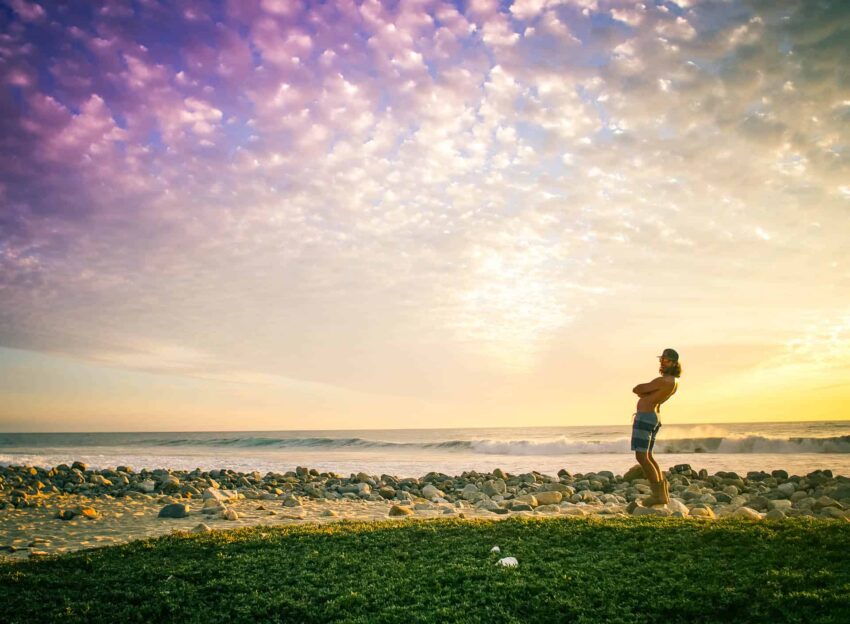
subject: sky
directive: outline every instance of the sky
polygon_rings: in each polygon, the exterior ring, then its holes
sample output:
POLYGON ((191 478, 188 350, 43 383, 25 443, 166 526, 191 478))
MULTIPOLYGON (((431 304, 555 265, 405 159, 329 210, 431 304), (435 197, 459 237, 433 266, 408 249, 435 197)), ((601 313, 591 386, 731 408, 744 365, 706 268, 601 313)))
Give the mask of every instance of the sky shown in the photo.
POLYGON ((629 424, 636 404, 630 388, 657 376, 657 355, 668 346, 682 354, 680 390, 661 411, 662 423, 850 419, 850 3, 835 1, 426 0, 297 2, 293 0, 48 2, 0 1, 0 431, 276 430, 629 424))

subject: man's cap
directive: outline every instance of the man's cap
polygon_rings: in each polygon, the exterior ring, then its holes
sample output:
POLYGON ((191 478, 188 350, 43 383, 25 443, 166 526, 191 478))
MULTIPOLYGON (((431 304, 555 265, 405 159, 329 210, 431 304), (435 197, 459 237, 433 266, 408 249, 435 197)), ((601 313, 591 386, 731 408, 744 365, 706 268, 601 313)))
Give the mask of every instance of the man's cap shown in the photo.
POLYGON ((668 359, 677 363, 679 359, 679 355, 677 351, 671 348, 665 348, 660 357, 668 359))

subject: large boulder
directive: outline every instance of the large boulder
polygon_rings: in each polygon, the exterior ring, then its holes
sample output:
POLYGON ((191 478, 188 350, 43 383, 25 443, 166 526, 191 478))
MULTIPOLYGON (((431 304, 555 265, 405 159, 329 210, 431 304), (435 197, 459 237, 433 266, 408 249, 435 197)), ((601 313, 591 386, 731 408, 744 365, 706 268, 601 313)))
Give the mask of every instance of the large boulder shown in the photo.
POLYGON ((189 509, 188 505, 177 503, 173 503, 164 506, 159 512, 158 517, 163 518, 183 518, 189 516, 189 509))
POLYGON ((776 489, 776 492, 784 498, 790 498, 796 491, 796 487, 794 483, 790 482, 780 484, 776 489))
POLYGON ((629 469, 623 476, 623 480, 630 482, 636 479, 641 479, 645 478, 645 476, 642 468, 638 463, 629 469))
POLYGON ((219 501, 225 501, 237 497, 236 491, 220 489, 210 487, 203 490, 202 497, 204 500, 211 499, 219 501))
POLYGON ((413 510, 407 507, 402 506, 398 505, 392 505, 389 510, 388 515, 392 517, 403 517, 413 515, 413 510))
POLYGON ((478 487, 474 484, 470 483, 465 486, 461 492, 461 497, 465 500, 472 502, 482 499, 482 494, 478 487))
MULTIPOLYGON (((523 504, 527 504, 533 508, 538 506, 538 500, 535 495, 530 494, 526 494, 517 497, 514 499, 515 503, 523 504)), ((517 506, 513 504, 512 509, 517 506)))
POLYGON ((557 505, 563 500, 563 494, 558 491, 539 491, 533 496, 536 498, 538 505, 557 505))
POLYGON ((760 520, 763 516, 757 511, 749 507, 744 506, 740 507, 730 514, 732 517, 748 519, 753 520, 760 520))
POLYGON ((697 506, 689 510, 689 516, 694 517, 708 518, 712 519, 716 517, 712 509, 708 507, 697 506))
POLYGON ((482 491, 489 496, 503 495, 507 492, 507 488, 505 480, 500 478, 497 478, 485 481, 482 488, 482 491))
POLYGON ((443 492, 431 484, 428 484, 421 489, 422 496, 427 499, 432 500, 436 498, 442 498, 445 496, 443 492))

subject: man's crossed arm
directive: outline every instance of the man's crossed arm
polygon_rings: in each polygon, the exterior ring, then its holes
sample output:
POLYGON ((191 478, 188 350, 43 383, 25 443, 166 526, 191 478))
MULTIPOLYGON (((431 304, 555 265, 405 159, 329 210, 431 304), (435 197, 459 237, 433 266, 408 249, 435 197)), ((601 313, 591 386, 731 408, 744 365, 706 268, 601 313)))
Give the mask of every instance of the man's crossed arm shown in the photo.
POLYGON ((642 384, 639 384, 633 388, 632 392, 636 394, 641 397, 652 393, 660 389, 664 378, 658 377, 650 382, 642 384))

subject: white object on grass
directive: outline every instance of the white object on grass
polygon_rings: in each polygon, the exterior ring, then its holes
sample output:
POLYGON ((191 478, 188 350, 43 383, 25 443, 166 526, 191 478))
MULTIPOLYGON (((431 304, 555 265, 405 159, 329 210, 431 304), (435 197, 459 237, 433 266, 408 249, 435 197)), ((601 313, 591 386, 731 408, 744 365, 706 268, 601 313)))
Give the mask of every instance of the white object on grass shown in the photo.
POLYGON ((492 553, 500 553, 501 551, 499 547, 498 546, 494 546, 490 551, 492 553))
POLYGON ((504 567, 518 567, 518 560, 514 557, 506 557, 501 559, 496 563, 504 567))

